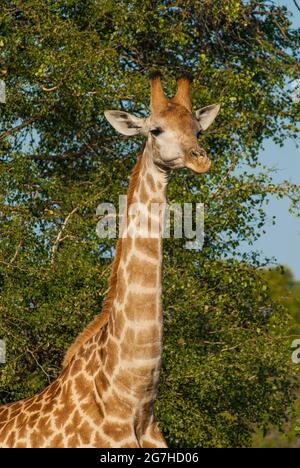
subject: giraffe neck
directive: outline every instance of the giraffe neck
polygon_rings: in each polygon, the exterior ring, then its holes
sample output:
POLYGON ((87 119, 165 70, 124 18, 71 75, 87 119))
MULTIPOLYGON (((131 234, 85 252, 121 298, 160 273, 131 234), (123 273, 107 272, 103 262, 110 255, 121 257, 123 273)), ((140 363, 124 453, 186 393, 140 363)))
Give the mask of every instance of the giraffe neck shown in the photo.
POLYGON ((141 158, 137 179, 129 200, 126 220, 126 224, 123 228, 120 257, 116 274, 116 294, 113 301, 107 328, 106 352, 109 365, 106 365, 106 375, 110 381, 111 388, 115 388, 124 397, 133 398, 139 406, 146 404, 152 404, 156 395, 160 367, 162 347, 162 310, 161 287, 162 241, 162 218, 158 212, 158 207, 166 202, 166 190, 168 178, 167 174, 153 163, 153 159, 150 146, 146 146, 141 158), (148 225, 148 231, 152 225, 152 233, 146 231, 148 225), (144 219, 149 219, 147 224, 144 219))

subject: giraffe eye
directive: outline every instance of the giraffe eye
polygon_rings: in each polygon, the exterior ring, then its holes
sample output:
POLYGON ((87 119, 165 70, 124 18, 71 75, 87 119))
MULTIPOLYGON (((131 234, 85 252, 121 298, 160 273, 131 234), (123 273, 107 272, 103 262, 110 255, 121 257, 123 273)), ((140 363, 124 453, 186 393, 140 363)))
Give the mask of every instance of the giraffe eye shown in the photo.
POLYGON ((156 136, 160 135, 163 131, 160 127, 156 127, 158 128, 155 128, 150 131, 152 135, 156 136))

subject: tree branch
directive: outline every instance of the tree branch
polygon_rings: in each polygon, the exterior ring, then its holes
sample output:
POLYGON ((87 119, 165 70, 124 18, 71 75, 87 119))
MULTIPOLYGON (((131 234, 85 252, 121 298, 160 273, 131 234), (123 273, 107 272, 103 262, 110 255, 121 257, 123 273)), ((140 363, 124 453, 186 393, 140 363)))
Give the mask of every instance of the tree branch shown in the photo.
POLYGON ((42 86, 41 89, 45 92, 52 92, 58 89, 59 87, 59 85, 56 85, 50 88, 46 88, 48 87, 42 86))
MULTIPOLYGON (((99 155, 91 145, 93 143, 83 140, 82 147, 77 151, 67 151, 60 155, 25 155, 29 158, 38 161, 47 161, 58 162, 70 159, 79 159, 89 149, 95 156, 99 158, 99 155)), ((102 145, 107 139, 102 137, 101 138, 97 138, 92 142, 95 144, 101 144, 101 150, 109 151, 111 152, 112 150, 102 145)))
POLYGON ((2 133, 0 136, 0 141, 11 135, 28 126, 32 123, 37 120, 37 118, 33 118, 31 119, 26 120, 28 121, 23 122, 15 127, 2 133))
POLYGON ((76 206, 66 217, 58 234, 56 238, 52 247, 51 264, 53 264, 56 251, 57 251, 59 243, 62 242, 62 236, 65 229, 70 219, 76 212, 79 208, 79 206, 76 206))
POLYGON ((239 158, 235 155, 225 175, 218 185, 214 191, 211 196, 211 199, 215 199, 216 197, 219 193, 221 189, 225 184, 233 171, 235 168, 239 158))
POLYGON ((27 347, 26 350, 32 357, 34 360, 36 364, 42 371, 46 376, 49 384, 51 382, 51 378, 50 374, 48 374, 41 364, 38 361, 36 357, 32 351, 27 347))
POLYGON ((58 161, 62 161, 70 159, 79 159, 84 153, 86 149, 87 148, 82 148, 82 149, 76 152, 66 152, 60 155, 53 156, 47 155, 27 155, 28 158, 38 161, 51 161, 53 162, 58 161))
POLYGON ((296 0, 293 0, 296 7, 300 12, 300 7, 297 2, 296 0))
POLYGON ((8 268, 14 263, 21 249, 22 245, 22 241, 20 241, 13 256, 9 262, 1 261, 1 263, 5 264, 7 267, 8 268))

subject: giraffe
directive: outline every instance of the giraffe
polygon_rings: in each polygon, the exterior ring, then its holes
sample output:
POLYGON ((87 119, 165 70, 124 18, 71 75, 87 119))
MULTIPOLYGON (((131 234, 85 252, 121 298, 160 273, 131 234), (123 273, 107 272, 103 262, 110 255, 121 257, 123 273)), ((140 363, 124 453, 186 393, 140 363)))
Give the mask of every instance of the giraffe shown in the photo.
POLYGON ((109 284, 109 290, 102 311, 77 338, 66 353, 62 370, 58 378, 38 394, 23 400, 0 407, 0 447, 45 447, 152 448, 168 447, 155 419, 153 408, 157 393, 161 363, 163 326, 162 313, 162 217, 150 209, 152 204, 164 204, 166 200, 166 191, 171 172, 178 168, 187 167, 200 174, 209 171, 211 163, 204 149, 199 146, 197 135, 208 128, 219 112, 220 104, 207 106, 193 113, 190 95, 190 79, 185 76, 179 78, 177 92, 173 98, 165 97, 159 73, 150 77, 151 97, 151 115, 141 119, 122 111, 105 111, 105 117, 113 127, 123 135, 130 136, 140 134, 147 138, 134 168, 129 185, 125 222, 117 243, 109 284), (139 211, 130 208, 142 205, 149 221, 156 222, 157 232, 152 236, 139 223, 139 211))

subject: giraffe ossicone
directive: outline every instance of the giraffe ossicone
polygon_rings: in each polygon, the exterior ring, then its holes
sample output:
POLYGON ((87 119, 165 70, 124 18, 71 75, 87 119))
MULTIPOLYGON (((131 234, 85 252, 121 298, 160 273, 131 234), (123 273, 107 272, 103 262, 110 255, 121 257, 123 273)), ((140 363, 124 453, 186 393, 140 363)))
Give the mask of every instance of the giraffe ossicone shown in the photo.
POLYGON ((139 118, 121 111, 106 111, 105 116, 115 129, 125 135, 144 134, 147 140, 133 170, 129 186, 125 230, 118 240, 109 285, 109 291, 104 303, 102 313, 96 317, 78 337, 66 353, 62 371, 55 381, 39 393, 27 399, 0 407, 0 447, 107 447, 126 448, 166 447, 166 442, 156 422, 153 408, 157 393, 161 363, 163 326, 162 307, 162 218, 153 221, 159 224, 159 235, 154 238, 136 236, 138 212, 129 210, 131 204, 140 203, 147 207, 151 219, 150 205, 154 203, 166 204, 166 190, 171 171, 178 168, 187 167, 198 173, 207 173, 211 164, 203 148, 199 146, 197 135, 211 124, 219 112, 219 104, 210 105, 193 113, 190 95, 190 81, 186 76, 179 79, 176 95, 170 99, 166 97, 162 88, 160 75, 151 77, 151 115, 146 118, 139 118))

